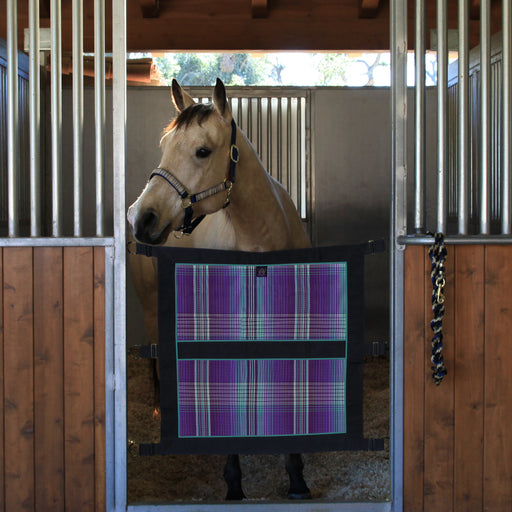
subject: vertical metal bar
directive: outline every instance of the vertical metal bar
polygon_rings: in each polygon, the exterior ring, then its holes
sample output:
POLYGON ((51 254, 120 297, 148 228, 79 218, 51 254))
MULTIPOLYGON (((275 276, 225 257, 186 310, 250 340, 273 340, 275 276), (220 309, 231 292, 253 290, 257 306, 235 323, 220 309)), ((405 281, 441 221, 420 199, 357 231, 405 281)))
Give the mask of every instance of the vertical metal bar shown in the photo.
POLYGON ((114 317, 115 313, 114 304, 114 274, 113 270, 114 258, 114 249, 112 245, 105 247, 105 406, 106 466, 105 470, 106 474, 106 512, 113 512, 115 505, 114 495, 115 473, 115 440, 116 436, 115 427, 115 382, 112 377, 115 373, 115 365, 114 360, 115 356, 114 343, 112 342, 114 338, 114 317))
POLYGON ((481 159, 480 164, 480 234, 490 234, 490 206, 489 202, 491 161, 491 86, 490 81, 491 69, 490 46, 490 0, 481 0, 481 39, 480 43, 481 51, 480 55, 481 63, 481 150, 480 155, 481 159))
POLYGON ((447 0, 437 0, 437 62, 438 70, 437 93, 438 131, 438 178, 437 211, 437 231, 444 233, 446 228, 446 183, 448 167, 448 130, 447 101, 448 67, 447 30, 447 0))
POLYGON ((30 120, 29 124, 30 138, 30 189, 31 237, 41 236, 41 198, 40 175, 40 61, 39 38, 39 0, 29 0, 29 113, 30 120))
POLYGON ((275 177, 272 167, 272 97, 267 97, 267 170, 271 175, 275 177))
POLYGON ((257 99, 257 150, 258 154, 262 160, 262 100, 261 96, 258 96, 257 99))
MULTIPOLYGON (((286 101, 286 145, 287 149, 286 176, 286 187, 289 193, 294 196, 292 189, 293 184, 292 169, 292 143, 291 130, 292 132, 291 123, 291 98, 287 96, 286 101)), ((298 207, 298 201, 297 204, 298 207)))
POLYGON ((469 11, 468 0, 459 0, 458 15, 459 40, 458 44, 459 48, 458 63, 458 233, 465 236, 468 232, 469 210, 469 190, 471 166, 470 153, 469 113, 470 109, 469 94, 469 11))
POLYGON ((425 109, 425 0, 416 0, 415 5, 415 155, 414 206, 414 228, 416 233, 424 233, 425 229, 425 197, 426 193, 425 154, 425 142, 426 138, 425 109))
POLYGON ((126 158, 126 77, 126 0, 117 0, 112 3, 113 94, 113 181, 115 185, 113 197, 114 207, 114 294, 114 316, 115 380, 115 467, 115 511, 126 511, 127 493, 127 485, 126 466, 127 462, 126 387, 126 230, 125 178, 126 158))
POLYGON ((283 168, 282 157, 282 97, 278 97, 277 100, 277 131, 276 129, 277 141, 277 177, 278 180, 281 184, 283 181, 283 177, 282 172, 283 168))
POLYGON ((95 152, 96 202, 96 237, 104 237, 104 193, 105 141, 105 121, 106 117, 105 100, 105 0, 95 0, 94 11, 94 36, 95 58, 95 83, 94 87, 95 95, 95 152))
POLYGON ((511 199, 510 189, 511 185, 512 119, 512 9, 510 0, 503 0, 503 23, 502 30, 503 42, 502 65, 502 106, 501 110, 503 114, 502 121, 502 180, 501 184, 502 202, 502 234, 510 234, 512 230, 511 227, 511 207, 510 203, 511 199))
POLYGON ((62 42, 61 27, 61 0, 51 0, 51 46, 52 50, 51 55, 51 109, 52 161, 52 236, 57 237, 61 235, 61 191, 62 159, 62 83, 61 79, 62 61, 62 53, 61 46, 62 42))
POLYGON ((72 86, 73 108, 73 164, 74 186, 74 236, 78 237, 82 236, 82 181, 83 153, 83 9, 82 0, 73 0, 72 6, 73 44, 73 79, 72 86))
POLYGON ((7 144, 8 200, 8 237, 17 237, 19 232, 18 219, 19 160, 18 155, 19 151, 19 134, 18 79, 17 18, 17 0, 8 0, 7 3, 7 144))
POLYGON ((404 247, 398 244, 397 237, 407 233, 407 182, 406 178, 407 160, 407 89, 406 85, 407 67, 407 0, 391 0, 390 9, 390 36, 392 88, 391 92, 392 150, 391 188, 392 194, 391 200, 390 281, 391 295, 390 299, 391 361, 391 374, 390 378, 391 392, 391 445, 390 449, 391 461, 393 510, 399 512, 403 510, 403 374, 404 356, 403 351, 404 335, 403 331, 404 287, 404 247))
POLYGON ((298 97, 296 101, 297 103, 296 117, 297 121, 297 131, 296 135, 297 147, 297 168, 296 172, 297 178, 297 193, 299 214, 303 220, 306 216, 303 195, 303 181, 304 169, 302 157, 302 103, 303 97, 298 97))

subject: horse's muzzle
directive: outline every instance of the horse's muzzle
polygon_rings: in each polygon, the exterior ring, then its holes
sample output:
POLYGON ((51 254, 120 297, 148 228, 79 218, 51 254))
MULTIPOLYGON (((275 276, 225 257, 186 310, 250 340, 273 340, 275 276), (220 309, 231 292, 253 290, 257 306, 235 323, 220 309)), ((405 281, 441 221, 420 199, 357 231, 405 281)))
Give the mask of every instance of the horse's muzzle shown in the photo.
POLYGON ((162 243, 167 239, 168 233, 168 229, 160 230, 158 228, 159 220, 159 215, 152 209, 148 209, 136 217, 131 225, 132 232, 136 240, 142 243, 154 245, 158 245, 162 243))

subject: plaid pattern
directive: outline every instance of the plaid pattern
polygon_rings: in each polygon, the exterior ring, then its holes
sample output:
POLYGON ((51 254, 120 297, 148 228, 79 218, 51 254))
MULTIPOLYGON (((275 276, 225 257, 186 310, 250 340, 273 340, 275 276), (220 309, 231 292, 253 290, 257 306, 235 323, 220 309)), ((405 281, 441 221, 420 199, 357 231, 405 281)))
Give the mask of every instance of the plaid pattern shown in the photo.
POLYGON ((346 433, 345 377, 346 371, 346 359, 280 360, 178 360, 178 393, 179 437, 258 436, 288 436, 313 434, 346 433))
POLYGON ((334 341, 347 339, 347 268, 344 262, 322 263, 271 265, 266 266, 242 265, 176 264, 175 278, 176 308, 176 341, 308 341, 315 340, 334 341))

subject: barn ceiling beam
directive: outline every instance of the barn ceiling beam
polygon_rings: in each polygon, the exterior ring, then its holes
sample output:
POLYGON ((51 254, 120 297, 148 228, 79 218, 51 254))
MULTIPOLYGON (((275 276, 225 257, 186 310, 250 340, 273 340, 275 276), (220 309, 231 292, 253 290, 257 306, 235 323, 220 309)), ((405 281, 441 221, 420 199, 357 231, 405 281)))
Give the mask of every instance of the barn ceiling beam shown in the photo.
POLYGON ((360 0, 360 5, 359 18, 376 18, 378 14, 380 5, 380 0, 360 0))
POLYGON ((470 7, 470 19, 475 20, 479 20, 480 18, 480 0, 471 0, 470 7))
POLYGON ((45 19, 49 19, 50 17, 50 0, 40 0, 39 4, 40 18, 45 19))
POLYGON ((268 0, 251 0, 251 7, 252 17, 255 18, 266 18, 268 14, 268 0))
POLYGON ((140 5, 143 18, 158 18, 160 9, 160 4, 159 0, 139 0, 140 5))

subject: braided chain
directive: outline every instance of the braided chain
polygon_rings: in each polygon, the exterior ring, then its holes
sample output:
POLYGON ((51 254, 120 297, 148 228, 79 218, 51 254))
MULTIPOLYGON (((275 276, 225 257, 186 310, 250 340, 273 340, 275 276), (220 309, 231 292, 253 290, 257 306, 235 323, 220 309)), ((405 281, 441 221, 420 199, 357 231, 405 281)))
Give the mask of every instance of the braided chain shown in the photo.
POLYGON ((444 293, 444 287, 446 283, 445 276, 445 263, 447 252, 444 242, 444 237, 442 233, 435 233, 434 244, 429 247, 429 256, 432 262, 431 271, 431 279, 433 287, 432 296, 432 308, 434 317, 430 324, 434 334, 432 340, 432 352, 431 361, 433 365, 431 368, 433 372, 432 374, 435 384, 439 385, 447 372, 443 359, 442 351, 443 345, 443 337, 442 322, 445 310, 444 304, 445 300, 444 293))

